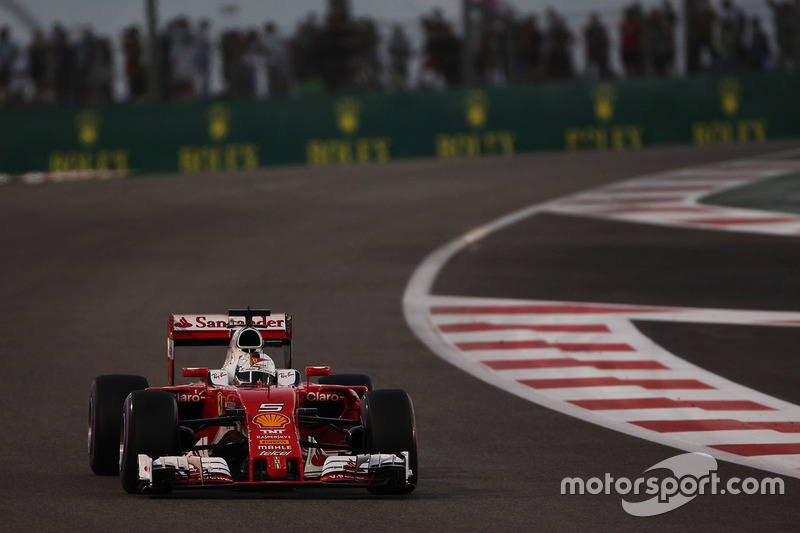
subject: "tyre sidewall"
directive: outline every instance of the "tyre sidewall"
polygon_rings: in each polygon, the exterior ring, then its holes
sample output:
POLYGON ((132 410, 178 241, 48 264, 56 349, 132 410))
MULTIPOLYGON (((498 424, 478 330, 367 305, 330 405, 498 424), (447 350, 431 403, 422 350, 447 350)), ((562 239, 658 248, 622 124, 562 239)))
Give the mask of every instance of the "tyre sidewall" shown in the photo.
POLYGON ((89 418, 90 434, 88 438, 88 450, 91 468, 96 475, 117 475, 119 471, 119 441, 120 423, 123 404, 130 391, 148 388, 147 379, 141 376, 129 375, 105 375, 97 377, 93 382, 90 390, 89 411, 89 418))
POLYGON ((368 453, 391 453, 398 454, 402 452, 409 452, 409 465, 413 473, 409 480, 410 486, 400 490, 393 490, 383 491, 377 488, 371 492, 386 493, 402 493, 411 492, 418 483, 418 467, 415 417, 412 401, 405 391, 398 389, 386 389, 367 393, 362 402, 361 418, 365 429, 366 447, 368 453))
POLYGON ((138 458, 139 454, 149 455, 153 459, 164 456, 174 456, 179 454, 177 403, 173 395, 164 391, 134 391, 125 400, 122 413, 121 430, 118 440, 119 444, 119 464, 121 481, 124 491, 131 493, 141 493, 139 485, 139 473, 138 458))

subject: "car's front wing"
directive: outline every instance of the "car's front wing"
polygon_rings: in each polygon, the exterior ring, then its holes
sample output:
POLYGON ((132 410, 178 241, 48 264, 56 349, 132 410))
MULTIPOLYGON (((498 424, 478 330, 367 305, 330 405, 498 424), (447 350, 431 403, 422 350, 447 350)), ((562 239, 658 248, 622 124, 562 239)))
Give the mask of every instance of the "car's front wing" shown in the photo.
POLYGON ((364 487, 369 486, 406 486, 413 473, 410 468, 408 451, 397 454, 365 454, 344 456, 343 455, 327 457, 320 473, 316 477, 296 480, 235 481, 225 460, 217 457, 202 457, 191 455, 160 457, 154 460, 150 456, 139 454, 138 459, 140 488, 145 492, 190 488, 234 487, 251 488, 278 486, 303 487, 314 486, 364 487))

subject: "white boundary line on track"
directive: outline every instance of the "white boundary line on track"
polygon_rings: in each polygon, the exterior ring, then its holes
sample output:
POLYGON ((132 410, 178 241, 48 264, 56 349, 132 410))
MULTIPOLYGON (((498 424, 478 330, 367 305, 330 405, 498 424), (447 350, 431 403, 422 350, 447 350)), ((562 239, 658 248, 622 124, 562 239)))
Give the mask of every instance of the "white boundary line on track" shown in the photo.
MULTIPOLYGON (((689 451, 702 451, 723 460, 793 477, 800 477, 798 468, 759 459, 733 454, 692 443, 668 433, 660 433, 609 417, 599 416, 597 412, 582 408, 489 370, 482 362, 465 356, 464 352, 446 340, 431 316, 431 306, 458 302, 473 303, 479 299, 438 296, 431 295, 434 282, 445 265, 458 253, 470 245, 494 233, 538 214, 546 212, 583 216, 575 211, 567 213, 560 207, 583 195, 601 193, 606 190, 651 179, 663 182, 667 175, 681 175, 694 171, 707 172, 721 164, 712 164, 659 173, 614 183, 522 209, 472 230, 437 249, 427 256, 411 276, 402 299, 405 318, 411 329, 430 350, 458 368, 484 381, 527 400, 585 421, 651 441, 689 451)), ((795 413, 795 418, 800 420, 800 407, 738 385, 672 356, 681 361, 683 368, 693 368, 702 373, 706 379, 715 379, 727 386, 727 391, 739 390, 743 399, 759 399, 765 404, 788 413, 795 413)), ((682 309, 672 308, 679 317, 672 320, 703 322, 706 316, 708 322, 737 323, 737 319, 721 319, 717 316, 736 312, 725 310, 682 309)), ((696 229, 739 231, 747 231, 747 228, 735 227, 696 226, 696 229)), ((766 161, 758 158, 747 159, 725 163, 728 167, 766 161)), ((516 300, 486 300, 494 304, 516 305, 528 303, 516 300)), ((623 219, 627 222, 639 223, 672 224, 662 221, 623 219)), ((773 157, 799 153, 793 150, 761 157, 773 157)), ((786 313, 783 320, 800 319, 800 314, 786 313)), ((778 313, 763 311, 764 318, 778 313)), ((658 318, 654 316, 652 320, 671 320, 666 316, 658 318)), ((777 175, 773 173, 759 178, 764 179, 777 175)), ((587 214, 594 219, 597 214, 587 214)), ((736 209, 738 215, 744 210, 736 209)))

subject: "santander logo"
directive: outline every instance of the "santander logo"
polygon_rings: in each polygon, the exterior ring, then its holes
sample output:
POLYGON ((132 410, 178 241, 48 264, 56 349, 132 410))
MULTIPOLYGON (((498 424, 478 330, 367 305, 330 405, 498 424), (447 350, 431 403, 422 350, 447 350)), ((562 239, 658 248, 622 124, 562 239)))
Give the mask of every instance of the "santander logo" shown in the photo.
MULTIPOLYGON (((246 321, 229 317, 226 315, 176 315, 176 320, 174 327, 178 329, 228 329, 229 325, 236 326, 244 326, 246 321)), ((253 317, 253 325, 273 330, 285 330, 287 326, 285 318, 279 318, 263 316, 259 317, 253 317)))

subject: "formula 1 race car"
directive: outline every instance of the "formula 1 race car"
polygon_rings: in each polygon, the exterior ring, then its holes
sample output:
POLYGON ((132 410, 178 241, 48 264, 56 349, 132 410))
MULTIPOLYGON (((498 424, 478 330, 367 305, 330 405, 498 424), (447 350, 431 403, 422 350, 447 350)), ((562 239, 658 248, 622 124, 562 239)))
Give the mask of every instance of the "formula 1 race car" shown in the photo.
POLYGON ((122 486, 128 493, 154 493, 193 488, 362 487, 375 494, 408 494, 415 489, 419 477, 414 409, 409 395, 401 389, 372 390, 371 378, 362 374, 332 374, 327 366, 306 366, 304 380, 292 366, 292 320, 289 314, 250 308, 221 314, 198 315, 172 314, 168 322, 168 387, 149 387, 145 377, 129 375, 103 375, 93 381, 89 400, 88 445, 91 468, 96 475, 120 475, 122 486), (183 377, 194 378, 190 384, 176 385, 174 377, 175 346, 227 345, 227 357, 221 369, 183 368, 183 377), (282 368, 276 368, 273 359, 283 357, 282 368))

